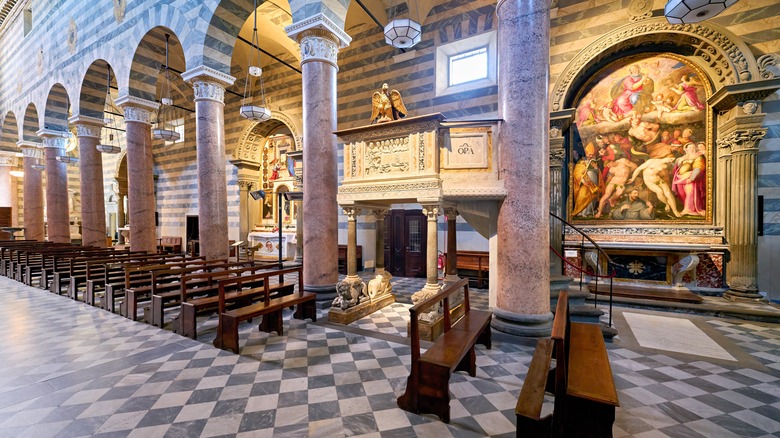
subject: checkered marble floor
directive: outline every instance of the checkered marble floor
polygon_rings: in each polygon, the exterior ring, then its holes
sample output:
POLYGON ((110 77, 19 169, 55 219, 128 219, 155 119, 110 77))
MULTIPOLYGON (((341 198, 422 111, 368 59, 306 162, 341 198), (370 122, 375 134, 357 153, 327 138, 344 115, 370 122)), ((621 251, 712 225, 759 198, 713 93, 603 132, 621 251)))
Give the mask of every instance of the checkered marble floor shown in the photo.
MULTIPOLYGON (((135 436, 150 437, 241 436, 360 436, 381 437, 412 436, 515 436, 514 406, 534 349, 495 335, 492 351, 477 347, 477 377, 457 373, 450 381, 452 421, 447 425, 430 416, 419 416, 398 409, 394 400, 403 392, 409 371, 410 352, 405 337, 408 296, 422 286, 424 279, 396 279, 397 303, 345 327, 328 324, 322 311, 316 324, 285 318, 285 336, 258 333, 255 323, 242 325, 240 356, 211 347, 213 318, 200 321, 198 342, 70 300, 0 277, 0 344, 4 350, 0 367, 0 436, 19 437, 135 436)), ((633 337, 618 307, 612 313, 620 335, 608 348, 621 404, 613 430, 616 437, 780 437, 780 325, 671 314, 662 315, 690 319, 739 360, 731 362, 640 347, 633 337)), ((475 307, 487 308, 487 292, 472 289, 472 302, 475 307)))

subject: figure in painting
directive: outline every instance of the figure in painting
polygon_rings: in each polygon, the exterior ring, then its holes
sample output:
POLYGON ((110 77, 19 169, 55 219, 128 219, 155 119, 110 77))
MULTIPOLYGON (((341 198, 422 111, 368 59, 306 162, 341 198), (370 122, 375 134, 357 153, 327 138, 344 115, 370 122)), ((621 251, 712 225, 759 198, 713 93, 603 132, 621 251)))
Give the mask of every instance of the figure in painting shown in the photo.
POLYGON ((657 195, 658 200, 666 205, 665 211, 673 213, 675 217, 680 217, 681 215, 677 208, 676 199, 672 193, 668 181, 669 178, 668 171, 670 164, 674 162, 675 157, 665 157, 663 158, 651 158, 635 169, 628 183, 632 183, 641 173, 644 184, 647 188, 657 195))
POLYGON ((280 175, 279 174, 281 167, 278 162, 277 163, 275 159, 273 165, 271 174, 269 178, 269 181, 273 181, 279 179, 280 175))
POLYGON ((650 220, 654 218, 655 214, 653 204, 648 201, 644 201, 639 198, 639 191, 635 188, 631 188, 626 198, 613 209, 610 214, 610 218, 617 220, 650 220))
POLYGON ((372 110, 371 123, 381 123, 400 119, 407 116, 408 112, 404 105, 403 101, 400 94, 397 90, 389 90, 388 84, 384 83, 381 91, 374 92, 372 98, 372 110))
POLYGON ((683 215, 705 216, 706 210, 706 182, 704 177, 704 173, 706 166, 706 160, 704 156, 698 152, 696 145, 693 142, 685 144, 684 149, 685 154, 677 159, 674 170, 674 177, 672 185, 673 192, 681 199, 683 206, 683 210, 679 213, 683 215))
POLYGON ((590 142, 585 148, 585 156, 578 161, 573 170, 575 203, 572 214, 575 216, 593 216, 595 213, 595 202, 598 198, 598 194, 600 186, 601 177, 594 145, 590 142))
POLYGON ((598 209, 595 215, 596 218, 601 217, 608 201, 612 207, 624 192, 626 183, 630 176, 633 170, 637 168, 637 165, 626 158, 619 158, 609 166, 609 172, 610 178, 607 183, 602 197, 599 202, 598 209))
POLYGON ((635 64, 629 67, 629 75, 622 79, 616 82, 612 88, 611 95, 613 99, 611 111, 620 119, 630 116, 636 107, 641 111, 649 110, 652 100, 652 93, 654 90, 654 82, 651 78, 640 71, 640 67, 635 64))
POLYGON ((681 83, 671 90, 675 92, 681 96, 673 109, 677 111, 700 110, 704 110, 704 105, 699 100, 696 91, 696 86, 697 82, 693 79, 694 74, 690 74, 681 76, 681 83))
POLYGON ((657 113, 659 120, 663 114, 663 113, 667 112, 667 113, 672 111, 672 107, 665 102, 663 94, 658 94, 655 98, 652 103, 657 113))

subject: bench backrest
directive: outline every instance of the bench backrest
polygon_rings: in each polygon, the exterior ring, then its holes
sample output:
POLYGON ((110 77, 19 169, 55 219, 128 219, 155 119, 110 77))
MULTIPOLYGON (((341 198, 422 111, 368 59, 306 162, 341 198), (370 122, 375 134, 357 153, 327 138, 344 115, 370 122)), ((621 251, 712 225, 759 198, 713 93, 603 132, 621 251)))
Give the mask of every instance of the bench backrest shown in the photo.
POLYGON ((567 291, 561 291, 559 294, 556 308, 551 337, 555 344, 554 351, 554 356, 556 359, 555 380, 555 397, 553 421, 553 431, 561 434, 555 436, 563 436, 566 416, 566 402, 568 382, 570 338, 570 321, 568 295, 567 291))
POLYGON ((240 289, 244 283, 255 283, 262 280, 265 294, 264 299, 266 303, 270 303, 270 283, 269 279, 273 276, 279 276, 281 283, 285 274, 298 273, 298 293, 302 295, 303 289, 302 266, 283 269, 269 270, 261 273, 257 273, 249 275, 243 275, 232 278, 225 279, 219 281, 219 315, 221 324, 221 316, 226 310, 225 297, 226 291, 240 289))

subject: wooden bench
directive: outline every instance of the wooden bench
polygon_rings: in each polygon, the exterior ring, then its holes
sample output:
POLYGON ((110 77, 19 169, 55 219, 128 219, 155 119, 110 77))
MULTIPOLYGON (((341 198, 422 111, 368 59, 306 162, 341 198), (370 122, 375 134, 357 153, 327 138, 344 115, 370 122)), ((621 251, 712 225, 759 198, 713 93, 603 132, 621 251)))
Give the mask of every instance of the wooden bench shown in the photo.
POLYGON ((303 291, 302 267, 295 267, 246 276, 220 281, 219 288, 219 320, 216 337, 212 343, 217 347, 239 353, 238 327, 241 322, 262 316, 262 320, 259 329, 268 333, 275 331, 279 336, 283 335, 283 309, 296 306, 293 318, 304 320, 308 318, 316 323, 316 310, 315 303, 316 293, 303 291), (250 305, 228 310, 229 297, 226 292, 234 285, 249 281, 255 281, 259 279, 263 280, 262 295, 258 301, 250 305), (298 292, 289 295, 272 298, 272 288, 270 284, 270 278, 274 276, 282 276, 292 273, 298 273, 298 292))
MULTIPOLYGON (((264 298, 267 293, 273 298, 293 294, 295 283, 283 281, 279 283, 270 284, 268 292, 264 288, 267 277, 259 274, 263 271, 271 272, 278 264, 272 263, 219 272, 220 276, 215 275, 213 285, 197 288, 185 288, 185 283, 198 277, 189 275, 190 279, 182 278, 181 305, 181 310, 178 317, 174 320, 174 332, 193 339, 197 339, 197 316, 207 312, 219 311, 219 294, 220 286, 225 292, 224 298, 227 309, 247 306, 260 299, 264 298), (257 280, 243 280, 249 276, 257 276, 257 280), (240 281, 225 283, 230 279, 239 279, 240 281), (227 284, 221 286, 221 282, 227 284)), ((279 271, 275 270, 272 275, 279 275, 279 271)))
POLYGON ((460 276, 472 278, 476 278, 478 288, 482 288, 485 280, 489 272, 489 253, 480 251, 457 251, 456 255, 457 259, 456 267, 460 276), (462 273, 460 271, 462 270, 467 272, 462 273))
POLYGON ((516 406, 517 426, 517 436, 527 436, 564 437, 571 436, 584 437, 611 437, 616 408, 619 403, 606 348, 600 326, 596 324, 570 322, 567 292, 561 292, 558 299, 551 339, 539 340, 516 406), (545 391, 553 393, 555 397, 553 413, 544 417, 540 416, 545 391), (552 350, 555 358, 555 366, 551 367, 550 354, 552 350))
POLYGON ((182 237, 164 236, 159 240, 158 252, 163 252, 167 253, 180 254, 182 253, 182 237))
POLYGON ((452 372, 465 371, 474 378, 476 370, 476 359, 475 344, 480 343, 491 349, 491 336, 490 323, 493 312, 470 309, 468 294, 468 279, 464 278, 454 283, 446 284, 441 292, 413 306, 410 310, 411 368, 407 383, 405 393, 396 400, 400 408, 413 413, 433 413, 446 423, 450 422, 450 405, 449 382, 452 372), (421 355, 419 320, 420 315, 438 308, 438 302, 442 303, 443 333, 425 353, 421 355), (450 298, 462 289, 464 293, 463 298, 464 314, 457 322, 452 323, 450 298))

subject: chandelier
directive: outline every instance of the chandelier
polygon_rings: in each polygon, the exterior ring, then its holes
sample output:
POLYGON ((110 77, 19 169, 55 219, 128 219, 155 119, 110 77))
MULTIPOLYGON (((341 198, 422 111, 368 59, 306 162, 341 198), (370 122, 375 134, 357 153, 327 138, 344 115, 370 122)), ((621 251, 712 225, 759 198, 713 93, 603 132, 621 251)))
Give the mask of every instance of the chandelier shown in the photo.
POLYGON ((737 1, 738 0, 669 0, 665 6, 664 10, 664 14, 670 24, 679 24, 696 23, 714 17, 737 1))
MULTIPOLYGON (((115 107, 111 93, 111 71, 109 67, 107 67, 107 92, 104 109, 104 127, 110 131, 119 131, 118 123, 116 114, 112 113, 115 107), (105 107, 110 110, 106 112, 105 107)), ((121 148, 114 132, 108 132, 107 138, 107 142, 102 141, 107 136, 101 135, 101 142, 96 147, 97 150, 103 153, 116 154, 120 152, 121 148)))
MULTIPOLYGON (((411 48, 421 41, 421 25, 416 21, 409 18, 393 18, 384 28, 385 42, 394 47, 401 49, 411 48)), ((397 6, 393 6, 393 12, 395 13, 397 6)), ((419 9, 416 14, 419 16, 419 9)))
POLYGON ((259 39, 257 29, 257 0, 254 0, 254 25, 251 43, 252 46, 249 51, 248 64, 248 73, 245 80, 245 85, 243 98, 240 113, 241 117, 254 121, 265 121, 271 119, 271 111, 266 105, 264 89, 264 80, 262 76, 262 69, 260 66, 260 56, 259 39), (252 98, 253 86, 255 81, 254 77, 259 79, 260 99, 260 105, 253 105, 252 98))
POLYGON ((64 155, 59 155, 54 158, 59 162, 67 164, 78 164, 79 160, 77 156, 70 155, 70 152, 76 151, 77 147, 77 142, 73 138, 73 134, 70 132, 64 132, 63 136, 66 140, 65 139, 64 155))
POLYGON ((171 93, 172 88, 170 75, 169 62, 169 42, 170 34, 165 33, 165 54, 164 77, 161 93, 161 104, 158 110, 156 123, 152 133, 155 139, 173 142, 180 139, 180 134, 176 131, 175 110, 171 93))

